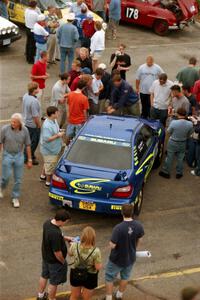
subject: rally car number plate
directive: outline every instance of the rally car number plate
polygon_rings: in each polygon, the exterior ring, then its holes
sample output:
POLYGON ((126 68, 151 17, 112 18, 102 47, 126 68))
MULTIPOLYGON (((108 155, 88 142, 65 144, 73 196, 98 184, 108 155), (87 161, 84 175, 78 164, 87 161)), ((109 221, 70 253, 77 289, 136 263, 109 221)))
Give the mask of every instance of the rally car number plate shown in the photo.
POLYGON ((82 209, 86 210, 95 211, 96 209, 96 205, 97 204, 88 202, 80 201, 79 204, 79 208, 82 209))
POLYGON ((131 7, 127 7, 126 10, 126 17, 130 19, 132 18, 133 19, 138 19, 139 15, 139 10, 136 8, 131 7))

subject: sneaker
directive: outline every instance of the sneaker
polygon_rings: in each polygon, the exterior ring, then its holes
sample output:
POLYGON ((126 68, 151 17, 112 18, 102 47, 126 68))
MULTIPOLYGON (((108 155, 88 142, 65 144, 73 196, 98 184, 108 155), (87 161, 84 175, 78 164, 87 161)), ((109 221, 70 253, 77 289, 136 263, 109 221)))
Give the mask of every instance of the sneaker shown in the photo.
POLYGON ((159 177, 160 175, 161 177, 169 179, 170 177, 170 175, 169 174, 162 171, 160 171, 159 173, 159 177))
POLYGON ((4 198, 3 197, 2 187, 1 189, 0 187, 0 199, 4 198))
POLYGON ((192 170, 190 173, 194 176, 196 176, 195 170, 192 170))
POLYGON ((40 181, 45 181, 46 180, 46 176, 45 175, 41 175, 40 177, 40 181))
POLYGON ((124 298, 120 297, 117 297, 117 291, 114 295, 114 299, 117 300, 122 300, 124 298))
POLYGON ((43 297, 39 297, 39 296, 35 299, 37 300, 48 300, 48 293, 45 292, 43 297))
POLYGON ((20 206, 19 200, 17 198, 13 198, 12 201, 14 209, 15 208, 19 208, 20 206))
POLYGON ((50 186, 50 182, 47 182, 46 180, 45 186, 48 187, 50 186))
POLYGON ((179 179, 183 177, 183 175, 181 174, 176 174, 176 179, 179 179))

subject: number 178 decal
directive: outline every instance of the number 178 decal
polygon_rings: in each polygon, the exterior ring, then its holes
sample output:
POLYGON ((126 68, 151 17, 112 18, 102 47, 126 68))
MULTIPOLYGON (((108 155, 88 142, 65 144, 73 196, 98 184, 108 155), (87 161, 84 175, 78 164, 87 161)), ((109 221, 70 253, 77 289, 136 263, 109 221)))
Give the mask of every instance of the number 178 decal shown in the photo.
POLYGON ((135 8, 131 7, 127 7, 126 10, 126 17, 129 18, 138 19, 139 15, 139 10, 135 8))

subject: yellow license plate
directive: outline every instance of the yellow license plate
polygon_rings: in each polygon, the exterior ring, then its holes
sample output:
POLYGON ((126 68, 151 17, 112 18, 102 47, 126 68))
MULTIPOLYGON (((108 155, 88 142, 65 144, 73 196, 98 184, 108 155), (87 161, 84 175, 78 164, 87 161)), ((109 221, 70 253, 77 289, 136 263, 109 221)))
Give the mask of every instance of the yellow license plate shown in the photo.
POLYGON ((96 209, 96 205, 97 204, 88 202, 80 201, 79 204, 79 208, 82 209, 86 210, 95 211, 96 209))

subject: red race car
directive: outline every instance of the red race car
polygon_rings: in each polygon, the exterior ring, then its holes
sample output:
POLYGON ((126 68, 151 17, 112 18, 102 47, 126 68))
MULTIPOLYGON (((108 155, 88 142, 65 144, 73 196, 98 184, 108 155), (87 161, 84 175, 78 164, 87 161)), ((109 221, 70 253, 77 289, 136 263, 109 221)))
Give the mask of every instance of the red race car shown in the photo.
POLYGON ((131 23, 137 24, 152 28, 158 35, 165 35, 169 29, 183 29, 189 22, 193 21, 194 16, 198 13, 198 3, 194 0, 132 0, 122 0, 121 7, 121 20, 126 22, 131 23))

